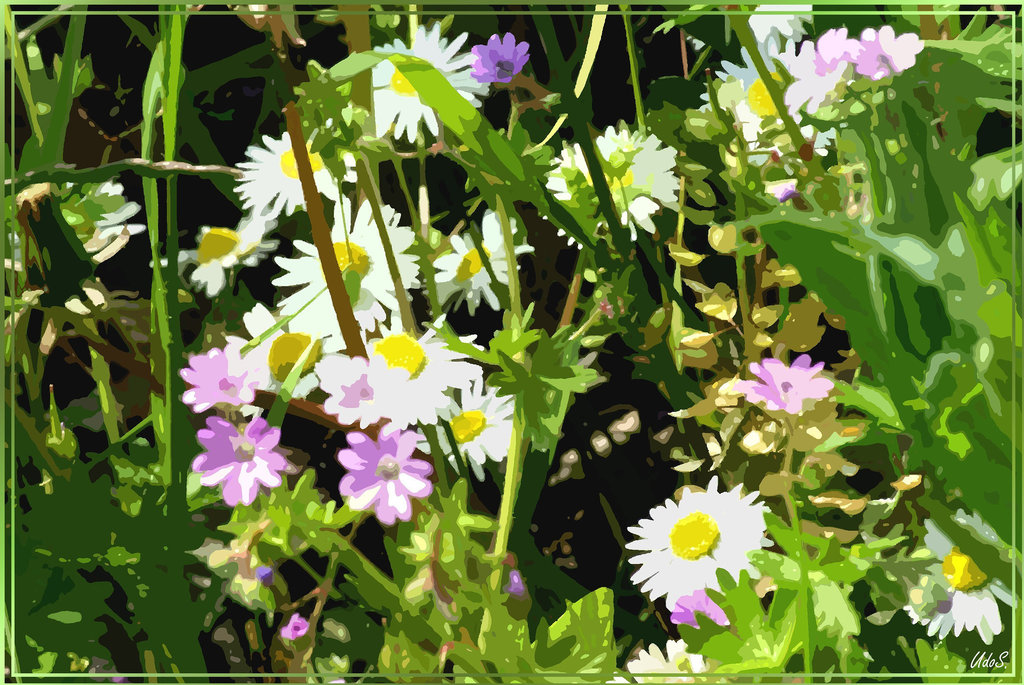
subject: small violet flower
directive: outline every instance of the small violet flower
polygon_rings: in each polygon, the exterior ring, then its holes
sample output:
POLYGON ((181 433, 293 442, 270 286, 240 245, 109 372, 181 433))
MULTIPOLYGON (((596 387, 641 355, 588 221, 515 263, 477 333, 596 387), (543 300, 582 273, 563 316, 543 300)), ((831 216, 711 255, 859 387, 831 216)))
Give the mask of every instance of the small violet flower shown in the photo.
POLYGON ((802 411, 805 400, 813 400, 825 398, 834 387, 834 382, 818 374, 824 367, 823 361, 811 366, 811 358, 807 355, 801 355, 790 366, 779 360, 770 358, 750 364, 750 370, 760 381, 739 381, 734 384, 734 390, 744 394, 748 401, 764 403, 769 410, 774 411, 780 410, 792 415, 798 414, 802 411))
POLYGON ((726 626, 730 623, 723 610, 710 598, 705 590, 700 590, 696 592, 678 599, 671 614, 671 621, 675 624, 686 624, 698 629, 699 625, 695 614, 700 613, 705 615, 720 626, 726 626))
POLYGON ((255 576, 257 580, 265 586, 269 586, 273 584, 274 576, 274 570, 271 566, 261 565, 255 569, 255 576))
POLYGON ((200 483, 205 486, 221 485, 224 501, 230 506, 235 506, 240 502, 248 506, 254 501, 261 484, 271 488, 281 485, 282 479, 281 473, 290 469, 287 460, 277 449, 280 437, 280 429, 270 427, 263 418, 256 417, 241 431, 233 424, 220 417, 209 417, 207 421, 207 428, 197 431, 197 439, 205 450, 196 457, 192 464, 192 470, 201 474, 200 483))
POLYGON ((395 424, 389 424, 381 430, 376 442, 362 433, 353 431, 347 434, 348 448, 340 450, 337 459, 348 471, 339 484, 340 494, 349 498, 347 503, 354 510, 372 509, 378 520, 385 525, 393 525, 396 520, 409 521, 412 513, 411 498, 428 497, 434 487, 428 478, 433 472, 432 464, 411 457, 421 437, 417 432, 400 430, 395 424))
POLYGON ((269 373, 265 364, 261 365, 253 355, 242 356, 240 352, 243 343, 239 340, 233 340, 222 349, 215 348, 204 354, 191 356, 188 368, 180 369, 180 375, 191 387, 182 394, 182 401, 192 406, 193 412, 200 413, 217 404, 224 404, 237 407, 254 401, 256 388, 269 381, 269 373))
POLYGON ((308 621, 299 614, 296 613, 291 616, 289 620, 282 628, 280 632, 281 637, 288 640, 295 640, 304 636, 310 627, 308 621))
POLYGON ((516 597, 521 598, 526 595, 527 590, 521 574, 518 570, 514 569, 510 571, 508 583, 503 587, 503 591, 516 597))
POLYGON ((515 75, 519 74, 529 59, 529 45, 526 41, 518 43, 512 33, 506 33, 502 38, 496 34, 492 35, 486 44, 474 46, 471 51, 475 58, 471 74, 479 83, 489 83, 494 82, 509 83, 515 75))
POLYGON ((903 34, 897 37, 892 26, 884 26, 878 30, 867 28, 862 32, 860 42, 862 50, 855 62, 857 73, 875 80, 879 80, 895 74, 901 73, 915 64, 917 55, 924 49, 924 43, 918 36, 911 33, 903 34))

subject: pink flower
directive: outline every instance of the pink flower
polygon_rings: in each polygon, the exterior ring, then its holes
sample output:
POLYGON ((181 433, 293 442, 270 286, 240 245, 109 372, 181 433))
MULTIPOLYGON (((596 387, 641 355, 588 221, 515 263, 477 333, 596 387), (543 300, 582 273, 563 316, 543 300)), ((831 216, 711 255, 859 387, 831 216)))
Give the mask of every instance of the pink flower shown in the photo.
POLYGON ((790 367, 778 359, 765 359, 760 363, 754 362, 750 364, 750 371, 761 381, 739 381, 734 386, 735 390, 744 394, 748 401, 764 403, 770 411, 781 411, 794 415, 801 413, 805 401, 826 398, 834 386, 832 381, 818 374, 824 367, 823 361, 811 366, 811 358, 807 355, 800 355, 790 367))
POLYGON ((389 424, 381 430, 377 442, 358 432, 349 432, 346 436, 349 447, 338 452, 337 459, 349 472, 341 479, 339 487, 340 494, 349 498, 347 504, 354 510, 372 509, 380 522, 391 526, 396 520, 409 521, 412 513, 411 498, 429 497, 433 487, 428 477, 433 471, 432 465, 425 461, 411 458, 417 444, 422 438, 414 431, 399 430, 394 424, 389 424))
POLYGON ((792 43, 780 57, 795 80, 787 89, 783 98, 792 116, 796 116, 800 109, 805 106, 807 112, 812 114, 822 106, 840 82, 844 81, 848 65, 861 50, 859 41, 847 38, 847 30, 843 28, 826 31, 817 42, 803 41, 798 52, 792 43))
POLYGON ((924 49, 924 43, 917 35, 910 33, 903 34, 897 37, 892 26, 884 26, 877 30, 868 27, 862 32, 860 42, 863 50, 856 59, 856 72, 873 80, 878 80, 904 71, 915 64, 917 55, 924 49))
POLYGON ((699 590, 693 593, 679 598, 671 615, 671 621, 675 624, 686 624, 698 629, 699 625, 695 613, 702 613, 719 625, 724 627, 730 623, 723 610, 710 598, 705 590, 699 590))
POLYGON ((189 360, 189 367, 180 370, 180 375, 191 387, 182 394, 182 401, 192 406, 193 412, 200 413, 217 404, 239 406, 253 402, 255 398, 255 391, 259 386, 268 382, 269 372, 265 364, 256 363, 256 358, 251 354, 243 358, 240 351, 244 343, 239 339, 233 339, 222 349, 215 348, 202 355, 194 355, 189 360))
POLYGON ((298 613, 294 613, 286 624, 281 629, 280 634, 284 639, 291 640, 295 640, 304 636, 307 632, 309 628, 309 622, 298 613))
POLYGON ((788 180, 776 184, 769 189, 778 202, 783 203, 800 195, 797 189, 797 184, 795 180, 788 180))
POLYGON ((816 42, 815 55, 815 71, 820 77, 843 67, 846 63, 855 61, 864 48, 857 40, 848 37, 848 32, 846 28, 830 29, 822 34, 816 42))
POLYGON ((203 486, 221 485, 224 501, 230 506, 235 506, 240 502, 248 506, 254 501, 261 484, 271 488, 281 485, 282 479, 281 473, 290 469, 287 460, 276 450, 280 437, 280 429, 270 427, 264 419, 258 417, 252 420, 241 433, 235 425, 219 417, 209 417, 207 421, 207 428, 197 431, 197 439, 206 451, 198 455, 192 463, 192 470, 202 474, 200 481, 203 486))

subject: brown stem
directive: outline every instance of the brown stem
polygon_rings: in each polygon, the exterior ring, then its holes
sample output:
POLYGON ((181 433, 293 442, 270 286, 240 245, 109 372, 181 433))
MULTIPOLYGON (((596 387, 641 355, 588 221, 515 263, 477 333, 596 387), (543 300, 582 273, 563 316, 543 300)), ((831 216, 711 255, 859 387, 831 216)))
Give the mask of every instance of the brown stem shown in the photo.
POLYGON ((298 113, 294 103, 290 102, 284 108, 287 127, 306 204, 314 242, 346 347, 347 354, 352 357, 367 357, 359 326, 354 317, 354 311, 346 289, 341 268, 335 253, 329 227, 326 221, 322 199, 314 181, 312 168, 298 113))
POLYGON ((689 70, 688 55, 686 43, 686 32, 681 28, 679 29, 680 47, 682 60, 683 74, 684 78, 689 79, 689 70))
POLYGON ((582 279, 582 273, 577 272, 573 277, 569 292, 561 317, 559 324, 560 328, 571 324, 573 315, 575 311, 581 287, 582 279))

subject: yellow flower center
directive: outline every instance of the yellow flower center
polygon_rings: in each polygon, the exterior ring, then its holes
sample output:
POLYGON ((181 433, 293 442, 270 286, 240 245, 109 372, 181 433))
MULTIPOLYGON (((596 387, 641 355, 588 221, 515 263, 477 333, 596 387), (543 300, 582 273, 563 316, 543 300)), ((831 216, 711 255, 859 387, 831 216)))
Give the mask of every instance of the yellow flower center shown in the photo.
POLYGON ((398 333, 386 337, 376 343, 373 351, 383 357, 390 368, 402 368, 407 370, 413 379, 420 374, 426 362, 426 354, 419 342, 407 333, 398 333))
MULTIPOLYGON (((620 177, 611 177, 606 174, 605 177, 610 189, 614 192, 620 192, 625 188, 630 187, 634 182, 634 176, 631 169, 627 169, 625 173, 620 177)), ((588 170, 584 174, 589 184, 593 186, 593 180, 588 170)))
POLYGON ((679 520, 670 531, 670 539, 672 551, 681 558, 688 560, 696 560, 706 555, 713 549, 720 537, 719 529, 714 519, 703 512, 694 512, 679 520))
MULTIPOLYGON (((455 278, 460 281, 467 281, 480 272, 483 267, 483 262, 479 249, 475 248, 464 255, 457 268, 455 278)), ((484 252, 488 258, 492 253, 484 247, 484 252)))
POLYGON ((394 91, 400 95, 405 96, 416 96, 416 90, 404 75, 396 69, 391 79, 391 86, 394 91))
MULTIPOLYGON (((751 86, 748 91, 748 103, 752 111, 759 117, 778 116, 778 111, 763 80, 757 79, 751 86)), ((781 82, 781 78, 776 72, 771 75, 777 82, 781 82)))
MULTIPOLYGON (((294 179, 299 179, 297 165, 293 150, 290 148, 282 153, 280 161, 282 172, 288 177, 294 179)), ((315 173, 323 169, 323 160, 319 154, 310 152, 309 157, 312 170, 315 173)))
POLYGON ((944 559, 942 565, 942 573, 954 590, 966 591, 982 585, 987 579, 987 575, 983 573, 971 557, 961 552, 958 547, 953 547, 952 551, 944 559))
POLYGON ((197 250, 197 259, 200 264, 205 264, 222 258, 231 253, 240 242, 240 237, 236 231, 225 228, 211 228, 202 238, 197 250))
POLYGON ((456 442, 460 444, 464 444, 471 441, 480 435, 488 423, 484 413, 478 410, 471 410, 454 417, 451 421, 451 426, 456 442))
POLYGON ((362 277, 366 276, 370 267, 370 261, 367 253, 361 246, 351 241, 346 242, 334 243, 334 250, 340 268, 343 272, 348 269, 352 269, 362 277))
POLYGON ((320 341, 312 341, 311 336, 304 333, 285 333, 274 339, 271 345, 268 355, 268 362, 269 368, 275 379, 283 383, 293 369, 299 358, 309 345, 313 342, 313 348, 303 364, 303 373, 310 371, 318 360, 320 349, 320 341))

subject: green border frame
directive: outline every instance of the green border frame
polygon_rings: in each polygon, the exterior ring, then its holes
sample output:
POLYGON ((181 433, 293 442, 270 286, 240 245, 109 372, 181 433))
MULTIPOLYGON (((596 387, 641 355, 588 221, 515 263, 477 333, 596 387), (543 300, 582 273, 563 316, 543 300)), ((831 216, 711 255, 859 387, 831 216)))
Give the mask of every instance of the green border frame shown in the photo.
MULTIPOLYGON (((15 597, 13 569, 17 490, 13 478, 9 489, 6 482, 14 473, 15 433, 13 412, 8 423, 6 401, 0 414, 0 439, 6 443, 9 435, 11 449, 9 473, 7 458, 0 459, 0 478, 10 492, 10 514, 0 505, 0 523, 5 535, 5 544, 0 544, 0 578, 3 582, 4 603, 2 632, 12 658, 10 665, 5 657, 4 666, 12 666, 5 682, 56 683, 63 679, 75 683, 101 678, 102 674, 84 673, 23 673, 13 667, 16 662, 14 614, 15 597)), ((935 682, 983 682, 1024 683, 1024 646, 1019 638, 1024 635, 1024 612, 1020 601, 1013 606, 1010 627, 1010 662, 1014 669, 1007 673, 788 673, 729 674, 727 680, 734 682, 760 682, 763 678, 777 679, 781 682, 830 682, 835 679, 912 680, 935 682)), ((117 673, 119 677, 145 679, 151 682, 207 683, 213 678, 241 681, 269 676, 277 678, 300 677, 313 682, 325 682, 338 678, 361 678, 365 682, 390 682, 387 678, 394 677, 423 685, 483 677, 497 678, 502 682, 530 683, 533 677, 539 682, 554 680, 570 683, 581 675, 577 673, 555 674, 512 673, 456 674, 426 673, 422 675, 386 673, 277 674, 247 673, 117 673)), ((1019 11, 963 10, 961 4, 928 9, 907 0, 893 0, 879 5, 867 0, 819 0, 808 15, 879 15, 878 7, 904 15, 1011 14, 1015 39, 1017 34, 1019 11), (875 9, 851 10, 857 4, 875 9), (821 7, 841 7, 845 9, 817 9, 821 7)), ((520 14, 521 10, 497 9, 481 0, 463 0, 454 7, 443 0, 421 0, 414 11, 399 8, 408 5, 384 5, 396 14, 416 14, 420 16, 520 14)), ((102 15, 123 14, 118 10, 92 9, 99 5, 134 5, 140 7, 132 14, 157 15, 169 12, 142 8, 158 4, 149 0, 103 0, 91 3, 72 0, 68 10, 53 9, 63 15, 102 15), (78 5, 91 5, 91 9, 74 9, 78 5)), ((1014 459, 1011 464, 1012 545, 1018 560, 1024 552, 1021 523, 1024 514, 1017 492, 1022 486, 1014 459)), ((632 15, 662 15, 697 4, 691 0, 671 0, 660 5, 621 5, 622 9, 606 9, 608 16, 622 16, 626 10, 632 15)), ((584 0, 573 6, 535 4, 535 0, 527 0, 528 14, 570 15, 593 14, 596 0, 584 0)), ((1011 360, 1011 407, 1015 405, 1020 393, 1024 394, 1024 377, 1021 373, 1022 341, 1017 339, 1016 328, 1011 326, 1012 355, 1011 360)), ((6 119, 8 102, 14 110, 15 79, 6 85, 6 70, 0 70, 0 93, 9 87, 9 97, 0 98, 0 118, 7 122, 2 134, 4 143, 14 140, 14 121, 6 119)), ((1016 126, 1011 126, 1012 165, 1015 190, 1013 196, 1019 206, 1024 206, 1024 184, 1019 185, 1018 174, 1024 161, 1019 155, 1016 126)), ((1015 255, 1020 271, 1011 273, 1012 294, 1021 293, 1019 276, 1024 277, 1024 253, 1017 239, 1017 230, 1011 233, 1011 260, 1015 255)), ((31 4, 29 0, 0 0, 0 7, 11 7, 14 16, 37 16, 50 13, 42 10, 16 11, 17 6, 31 4)), ((1011 411, 1011 438, 1013 452, 1021 442, 1024 419, 1011 411)), ((1015 70, 1011 70, 1013 110, 1010 117, 1018 118, 1016 107, 1020 102, 1015 70)), ((16 213, 13 203, 0 202, 0 220, 6 232, 8 211, 12 218, 16 213)), ((0 374, 0 391, 6 391, 7 383, 14 385, 15 376, 13 363, 7 374, 0 374)), ((727 678, 723 674, 691 674, 699 684, 727 678)), ((268 10, 263 14, 316 14, 318 10, 268 10)), ((1011 561, 1011 594, 1017 602, 1018 574, 1011 561)), ((720 9, 726 3, 714 3, 719 14, 746 15, 746 11, 720 9)), ((203 15, 234 15, 239 12, 229 10, 206 10, 203 15)), ((587 674, 588 680, 609 679, 618 674, 587 674)), ((3 168, 2 179, 13 178, 13 152, 10 169, 3 168)), ((0 242, 0 263, 6 258, 6 236, 0 242)), ((6 31, 0 30, 0 53, 6 50, 6 31)), ((373 14, 372 10, 351 8, 348 14, 373 14)), ((5 330, 0 326, 0 349, 7 344, 5 330)), ((785 4, 777 0, 761 2, 760 7, 785 4)), ((5 296, 3 311, 5 321, 8 314, 8 301, 5 296)), ((792 9, 778 9, 777 14, 792 14, 792 9)), ((1011 297, 1011 318, 1016 307, 1016 299, 1011 297)), ((1018 65, 1024 67, 1024 50, 1018 65)), ((184 9, 179 13, 192 14, 184 9)))

